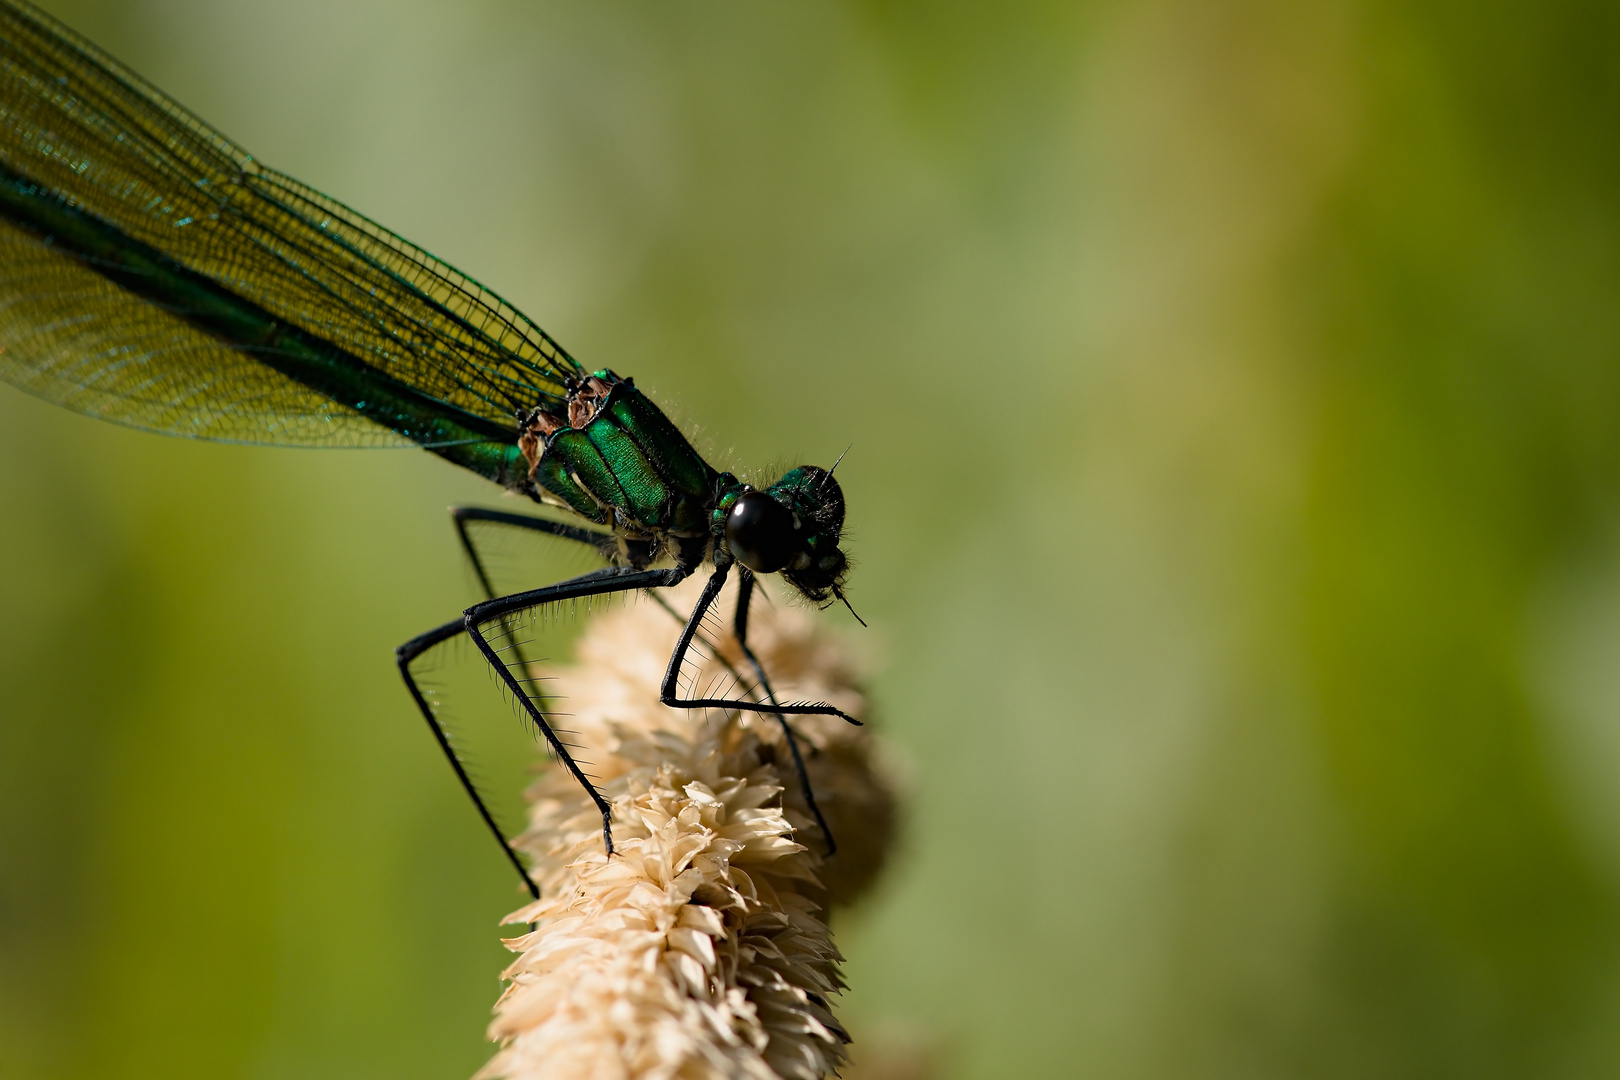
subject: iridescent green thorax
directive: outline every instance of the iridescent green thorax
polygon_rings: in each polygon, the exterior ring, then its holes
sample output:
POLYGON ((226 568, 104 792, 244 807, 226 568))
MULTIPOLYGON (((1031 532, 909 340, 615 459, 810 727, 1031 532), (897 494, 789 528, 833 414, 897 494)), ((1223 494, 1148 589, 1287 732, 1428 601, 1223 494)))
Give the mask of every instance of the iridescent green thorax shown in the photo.
POLYGON ((531 463, 530 475, 542 499, 612 528, 619 536, 633 541, 707 540, 718 475, 660 410, 627 379, 604 368, 570 388, 567 418, 537 409, 526 418, 518 446, 531 463))
POLYGON ((796 467, 760 493, 728 472, 719 473, 707 464, 662 412, 626 378, 604 369, 569 384, 564 415, 538 407, 523 418, 517 446, 530 465, 531 494, 614 530, 623 560, 641 567, 666 554, 690 569, 709 558, 728 565, 736 558, 757 572, 780 572, 812 601, 820 602, 837 589, 847 566, 838 544, 844 516, 843 494, 829 471, 812 466, 796 467), (753 502, 741 517, 742 504, 768 496, 764 503, 753 502))

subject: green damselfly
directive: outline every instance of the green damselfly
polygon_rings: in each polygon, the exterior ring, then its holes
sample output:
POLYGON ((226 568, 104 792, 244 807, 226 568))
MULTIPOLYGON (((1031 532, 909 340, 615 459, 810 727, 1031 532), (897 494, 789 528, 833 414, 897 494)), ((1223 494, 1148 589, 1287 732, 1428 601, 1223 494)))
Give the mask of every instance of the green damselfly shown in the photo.
POLYGON ((610 808, 555 731, 545 701, 524 676, 524 659, 503 660, 501 638, 514 616, 560 601, 671 587, 707 566, 710 575, 677 640, 659 694, 670 707, 738 709, 777 717, 830 853, 832 840, 805 779, 801 751, 787 715, 846 715, 827 703, 780 703, 746 638, 755 575, 777 573, 813 604, 842 600, 844 498, 831 470, 802 466, 759 489, 710 466, 634 382, 609 370, 588 371, 526 317, 472 279, 352 210, 259 162, 134 73, 52 18, 16 0, 0 0, 0 379, 86 415, 161 433, 222 441, 285 445, 421 447, 516 493, 584 520, 581 524, 479 508, 457 508, 453 521, 489 598, 399 647, 396 659, 407 688, 464 788, 531 892, 539 893, 461 763, 412 670, 419 657, 466 634, 602 813, 604 844, 613 850, 610 808), (590 548, 607 566, 545 587, 497 597, 468 527, 472 522, 526 530, 590 548), (678 681, 689 649, 735 564, 740 580, 733 625, 756 682, 737 696, 682 695, 678 681))

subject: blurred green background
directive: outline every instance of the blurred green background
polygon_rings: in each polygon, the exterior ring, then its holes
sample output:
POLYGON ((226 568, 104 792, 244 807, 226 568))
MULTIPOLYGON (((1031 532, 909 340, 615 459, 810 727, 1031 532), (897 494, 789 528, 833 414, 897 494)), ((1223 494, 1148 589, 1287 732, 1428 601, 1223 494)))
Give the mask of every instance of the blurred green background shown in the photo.
MULTIPOLYGON (((496 0, 55 0, 47 6, 270 162, 372 215, 497 288, 588 362, 635 375, 724 465, 846 458, 856 601, 888 661, 873 690, 912 779, 910 840, 880 894, 840 923, 858 1038, 931 1046, 940 1077, 1594 1077, 1620 1074, 1620 116, 1620 8, 1588 0, 1503 3, 1241 0, 543 4, 496 0)), ((444 507, 499 496, 424 453, 290 451, 188 444, 101 425, 0 391, 0 1077, 446 1078, 475 1070, 503 956, 495 923, 517 901, 512 881, 398 687, 390 649, 471 600, 444 507)))

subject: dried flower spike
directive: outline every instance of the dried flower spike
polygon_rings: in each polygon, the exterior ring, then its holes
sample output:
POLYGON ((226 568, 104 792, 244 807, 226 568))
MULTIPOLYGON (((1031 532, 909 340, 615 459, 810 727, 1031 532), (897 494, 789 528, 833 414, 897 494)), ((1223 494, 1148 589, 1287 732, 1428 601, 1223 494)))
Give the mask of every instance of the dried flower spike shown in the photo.
MULTIPOLYGON (((591 748, 595 774, 613 809, 617 855, 604 856, 597 811, 562 771, 549 767, 530 791, 531 825, 516 845, 531 857, 543 898, 508 917, 536 928, 506 943, 517 954, 489 1033, 502 1046, 479 1080, 560 1080, 610 1078, 812 1080, 830 1075, 844 1060, 847 1035, 832 1014, 831 997, 840 991, 839 956, 820 912, 825 904, 844 902, 871 880, 889 846, 894 816, 893 796, 873 764, 870 736, 833 718, 803 718, 794 726, 805 741, 818 800, 843 849, 830 865, 822 864, 822 840, 798 792, 798 782, 775 717, 679 711, 657 705, 657 687, 678 626, 659 605, 643 602, 596 616, 577 649, 577 666, 547 671, 578 742, 591 748)), ((801 609, 755 603, 749 638, 777 685, 798 698, 826 700, 857 716, 865 709, 850 656, 801 609)), ((695 670, 699 686, 727 679, 744 664, 733 640, 695 670)), ((692 599, 689 589, 671 597, 677 606, 692 599)))

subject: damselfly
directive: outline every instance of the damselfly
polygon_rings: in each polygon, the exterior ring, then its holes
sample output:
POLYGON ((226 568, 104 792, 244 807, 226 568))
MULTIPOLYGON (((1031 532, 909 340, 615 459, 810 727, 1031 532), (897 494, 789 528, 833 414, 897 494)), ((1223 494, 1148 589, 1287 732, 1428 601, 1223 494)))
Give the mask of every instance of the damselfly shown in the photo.
POLYGON ((799 466, 761 489, 711 467, 629 377, 584 369, 545 333, 493 292, 370 220, 259 162, 127 68, 52 18, 16 0, 0 0, 0 379, 86 415, 166 434, 233 442, 334 446, 416 445, 586 525, 472 507, 455 510, 454 523, 489 598, 399 647, 396 660, 410 694, 477 810, 532 893, 539 892, 474 786, 412 671, 418 658, 465 634, 601 812, 605 846, 613 850, 610 806, 559 738, 542 696, 497 646, 508 620, 545 604, 640 590, 668 589, 707 566, 708 581, 685 620, 660 687, 666 706, 750 711, 777 718, 798 769, 806 800, 832 847, 803 770, 801 751, 787 715, 832 715, 856 722, 828 703, 779 703, 746 635, 755 575, 776 573, 813 604, 842 600, 844 497, 830 470, 799 466), (497 598, 468 527, 475 522, 541 533, 593 550, 607 566, 555 584, 497 598), (740 579, 732 626, 757 685, 737 696, 682 695, 678 680, 693 640, 735 565, 740 579))

